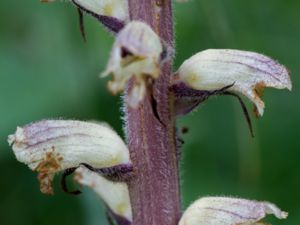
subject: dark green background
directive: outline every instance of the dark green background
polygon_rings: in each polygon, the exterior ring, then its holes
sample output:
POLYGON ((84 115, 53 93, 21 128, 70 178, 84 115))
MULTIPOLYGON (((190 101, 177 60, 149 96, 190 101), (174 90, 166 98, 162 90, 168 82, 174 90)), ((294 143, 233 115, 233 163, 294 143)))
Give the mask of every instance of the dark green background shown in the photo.
MULTIPOLYGON (((267 218, 274 224, 300 225, 300 118, 299 91, 300 73, 299 55, 300 49, 300 0, 254 0, 250 1, 232 0, 195 0, 188 3, 175 3, 177 49, 175 68, 186 58, 199 51, 209 48, 234 48, 255 51, 274 57, 289 68, 293 84, 293 91, 266 90, 264 97, 266 108, 264 117, 258 120, 253 118, 256 138, 252 139, 237 101, 228 97, 213 98, 204 104, 197 111, 186 117, 179 120, 179 126, 189 126, 190 132, 184 136, 186 143, 183 149, 182 176, 183 203, 185 207, 198 197, 208 195, 233 196, 272 201, 290 213, 289 220, 283 221, 267 218)), ((36 175, 15 160, 14 156, 6 141, 7 135, 14 132, 17 125, 21 125, 44 118, 72 118, 88 120, 93 119, 107 121, 121 134, 122 128, 119 97, 113 97, 106 91, 106 80, 98 80, 98 74, 104 69, 113 40, 95 20, 86 17, 87 44, 83 42, 78 29, 78 20, 75 8, 66 3, 43 4, 33 0, 1 0, 0 5, 0 168, 1 173, 0 198, 0 223, 4 225, 82 225, 105 224, 101 204, 92 192, 85 190, 83 196, 73 197, 61 192, 56 178, 55 189, 56 195, 52 197, 42 195, 39 191, 36 175)))

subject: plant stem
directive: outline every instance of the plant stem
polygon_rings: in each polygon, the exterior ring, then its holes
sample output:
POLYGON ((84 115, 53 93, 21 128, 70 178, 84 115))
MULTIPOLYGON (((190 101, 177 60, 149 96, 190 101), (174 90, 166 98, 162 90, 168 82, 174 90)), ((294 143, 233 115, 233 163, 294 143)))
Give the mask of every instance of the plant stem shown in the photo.
MULTIPOLYGON (((177 225, 180 217, 180 199, 178 157, 176 146, 175 122, 173 108, 174 101, 168 89, 172 72, 172 58, 164 64, 160 77, 148 88, 147 95, 144 100, 137 109, 132 109, 124 103, 126 120, 126 129, 131 157, 135 170, 135 176, 129 183, 129 189, 133 214, 133 225, 177 225)), ((166 44, 173 46, 173 31, 172 8, 171 0, 129 0, 130 19, 143 21, 150 25, 166 44)), ((130 83, 128 88, 130 91, 130 83)))

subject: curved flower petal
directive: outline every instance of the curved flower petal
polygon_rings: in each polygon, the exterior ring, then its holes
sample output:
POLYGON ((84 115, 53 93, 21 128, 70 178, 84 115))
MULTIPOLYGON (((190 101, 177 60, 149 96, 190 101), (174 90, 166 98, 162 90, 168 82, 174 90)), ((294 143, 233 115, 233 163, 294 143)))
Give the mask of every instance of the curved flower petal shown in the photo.
POLYGON ((71 0, 77 5, 78 5, 83 9, 96 15, 100 16, 100 15, 104 16, 113 17, 121 21, 125 22, 129 20, 128 3, 128 0, 71 0))
POLYGON ((250 225, 261 224, 260 221, 262 219, 268 214, 274 214, 277 218, 281 219, 285 219, 288 215, 287 213, 282 211, 275 205, 271 203, 267 202, 261 202, 242 199, 237 198, 217 197, 205 197, 198 200, 191 205, 184 213, 178 225, 197 225, 201 224, 210 225, 233 225, 237 224, 246 225, 250 225))
POLYGON ((109 208, 114 214, 119 217, 115 219, 122 218, 127 221, 129 225, 132 220, 132 214, 130 200, 129 196, 128 187, 126 183, 118 182, 113 182, 108 180, 104 178, 100 175, 87 169, 85 166, 81 166, 77 169, 76 169, 74 178, 79 184, 90 187, 92 189, 96 192, 96 194, 100 196, 109 208))
POLYGON ((287 69, 269 57, 256 53, 244 51, 224 49, 226 50, 209 49, 198 53, 187 60, 182 64, 178 71, 179 78, 189 86, 197 90, 217 90, 229 85, 234 84, 229 90, 242 93, 247 97, 255 104, 259 116, 263 115, 264 107, 264 103, 260 98, 262 92, 265 87, 271 87, 281 89, 286 88, 290 90, 292 87, 289 75, 287 69))
POLYGON ((123 91, 128 80, 134 77, 134 86, 129 97, 129 104, 135 108, 144 96, 146 91, 146 78, 149 77, 153 79, 158 78, 160 71, 160 57, 163 50, 162 44, 157 34, 145 23, 137 21, 132 21, 125 26, 119 33, 117 36, 116 41, 113 47, 108 65, 105 72, 101 73, 103 77, 113 73, 113 80, 109 82, 108 86, 110 91, 114 94, 123 91))
POLYGON ((105 124, 93 123, 70 120, 45 120, 24 126, 23 128, 18 127, 16 133, 9 136, 8 141, 12 148, 16 157, 19 161, 28 165, 30 169, 39 173, 38 177, 41 182, 41 192, 51 194, 53 191, 51 185, 55 173, 69 168, 78 167, 82 162, 96 168, 102 168, 111 167, 122 164, 131 164, 129 157, 129 152, 126 146, 118 134, 105 124))

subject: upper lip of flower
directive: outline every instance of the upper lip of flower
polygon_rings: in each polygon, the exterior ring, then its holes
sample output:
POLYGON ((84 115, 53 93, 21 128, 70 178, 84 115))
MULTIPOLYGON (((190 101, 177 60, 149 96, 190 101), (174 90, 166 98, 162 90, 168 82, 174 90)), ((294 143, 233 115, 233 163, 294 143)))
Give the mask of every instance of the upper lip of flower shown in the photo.
POLYGON ((196 201, 187 208, 180 220, 179 225, 196 225, 200 224, 211 225, 221 225, 244 224, 255 224, 262 219, 268 214, 274 214, 277 218, 282 219, 286 219, 289 213, 282 211, 275 205, 271 203, 267 202, 262 202, 256 201, 237 198, 221 197, 203 197, 196 201))

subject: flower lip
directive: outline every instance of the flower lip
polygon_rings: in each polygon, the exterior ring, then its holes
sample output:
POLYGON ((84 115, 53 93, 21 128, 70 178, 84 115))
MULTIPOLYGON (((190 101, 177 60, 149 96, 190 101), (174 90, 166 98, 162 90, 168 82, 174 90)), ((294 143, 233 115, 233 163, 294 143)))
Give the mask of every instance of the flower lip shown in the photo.
POLYGON ((132 215, 130 199, 129 194, 128 187, 126 183, 118 182, 113 182, 108 180, 96 173, 88 169, 84 166, 80 166, 80 167, 76 169, 74 179, 76 181, 80 184, 86 186, 90 187, 98 195, 102 198, 110 210, 112 215, 116 219, 121 220, 125 222, 125 224, 129 224, 132 220, 132 215))
POLYGON ((187 60, 180 66, 178 72, 180 80, 184 82, 189 86, 197 90, 216 90, 235 82, 235 85, 230 90, 234 92, 241 93, 250 99, 254 103, 258 113, 258 115, 262 115, 264 110, 264 103, 260 98, 265 87, 271 87, 279 89, 283 89, 286 88, 290 90, 292 89, 291 81, 287 69, 274 60, 266 56, 256 53, 245 51, 225 49, 210 49, 198 53, 187 60))

